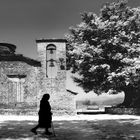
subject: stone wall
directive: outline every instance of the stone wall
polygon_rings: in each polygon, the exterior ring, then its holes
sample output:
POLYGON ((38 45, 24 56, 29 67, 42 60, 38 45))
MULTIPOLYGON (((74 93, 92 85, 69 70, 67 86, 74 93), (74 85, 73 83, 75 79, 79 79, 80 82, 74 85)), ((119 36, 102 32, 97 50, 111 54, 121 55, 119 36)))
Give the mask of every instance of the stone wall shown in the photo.
POLYGON ((105 113, 110 114, 120 114, 123 115, 121 114, 135 115, 140 115, 140 108, 124 108, 110 107, 106 107, 105 109, 105 113))
POLYGON ((37 76, 37 67, 35 67, 31 66, 24 62, 16 61, 1 61, 0 64, 0 98, 0 104, 7 104, 11 105, 16 106, 17 102, 17 90, 20 90, 23 94, 23 102, 30 105, 33 104, 37 103, 37 76), (19 82, 19 88, 21 89, 17 89, 17 79, 19 82))
MULTIPOLYGON (((5 55, 1 56, 0 63, 0 108, 9 109, 21 109, 23 110, 36 108, 39 109, 40 101, 42 97, 45 93, 49 93, 50 95, 50 103, 52 107, 52 110, 54 114, 73 114, 75 111, 75 103, 74 99, 75 95, 70 92, 69 93, 66 89, 66 40, 60 39, 52 39, 48 40, 37 40, 38 61, 27 58, 21 55, 16 55, 14 54, 7 57, 5 55), (52 44, 57 47, 56 48, 56 57, 54 63, 56 70, 56 75, 53 77, 49 75, 48 70, 49 66, 52 62, 47 60, 48 54, 47 56, 46 47, 51 44, 52 44)), ((52 67, 53 72, 55 72, 53 68, 55 67, 52 67)))
POLYGON ((39 40, 37 41, 38 59, 41 63, 42 68, 39 68, 39 72, 38 75, 40 83, 39 87, 40 87, 38 102, 42 98, 43 94, 48 93, 50 94, 50 103, 52 107, 52 109, 54 113, 61 112, 73 112, 74 110, 75 105, 74 104, 74 96, 66 91, 66 40, 57 40, 54 39, 50 40, 39 40), (48 75, 48 68, 47 63, 48 65, 47 54, 48 56, 46 49, 47 51, 47 46, 51 44, 55 46, 56 46, 56 55, 55 59, 54 64, 56 68, 56 72, 57 72, 55 77, 49 78, 52 77, 48 75), (63 67, 62 65, 63 63, 63 67))
POLYGON ((54 78, 49 78, 47 74, 47 67, 46 67, 48 62, 47 61, 46 47, 51 43, 49 42, 42 42, 37 44, 38 54, 38 59, 41 63, 41 69, 40 67, 38 76, 40 80, 41 98, 44 93, 50 93, 53 97, 53 94, 56 94, 57 92, 61 93, 62 91, 62 93, 66 91, 66 70, 61 70, 60 67, 60 63, 59 58, 62 58, 62 56, 64 60, 66 59, 65 44, 66 43, 60 43, 56 42, 52 43, 56 46, 56 58, 55 62, 57 66, 57 76, 54 78))
POLYGON ((60 96, 53 96, 51 101, 50 99, 51 108, 52 106, 52 111, 54 115, 63 115, 67 114, 72 115, 76 114, 76 109, 74 98, 76 96, 66 91, 65 94, 63 91, 63 94, 58 92, 57 94, 60 96))

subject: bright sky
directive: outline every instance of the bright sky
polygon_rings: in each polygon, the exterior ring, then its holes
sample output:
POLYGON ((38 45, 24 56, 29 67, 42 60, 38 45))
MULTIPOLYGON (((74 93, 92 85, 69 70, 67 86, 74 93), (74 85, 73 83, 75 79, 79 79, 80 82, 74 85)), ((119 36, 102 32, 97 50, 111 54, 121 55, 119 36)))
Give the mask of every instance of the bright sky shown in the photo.
MULTIPOLYGON (((20 53, 24 54, 26 56, 37 59, 36 45, 35 40, 37 39, 46 38, 44 39, 53 38, 64 38, 64 34, 68 33, 68 28, 71 26, 75 26, 75 25, 80 23, 81 19, 80 18, 80 14, 84 11, 90 12, 94 12, 98 14, 101 7, 106 1, 111 2, 114 0, 0 0, 0 42, 4 42, 11 43, 17 45, 17 51, 20 53)), ((129 1, 128 5, 134 7, 140 6, 140 0, 129 0, 129 1)))

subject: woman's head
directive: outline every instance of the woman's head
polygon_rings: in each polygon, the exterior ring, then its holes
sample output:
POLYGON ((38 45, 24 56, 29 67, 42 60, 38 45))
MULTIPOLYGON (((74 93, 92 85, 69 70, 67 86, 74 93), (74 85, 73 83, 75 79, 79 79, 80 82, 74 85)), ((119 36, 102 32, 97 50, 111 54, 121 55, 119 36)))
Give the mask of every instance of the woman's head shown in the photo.
POLYGON ((42 99, 49 100, 50 96, 49 94, 44 94, 42 99))

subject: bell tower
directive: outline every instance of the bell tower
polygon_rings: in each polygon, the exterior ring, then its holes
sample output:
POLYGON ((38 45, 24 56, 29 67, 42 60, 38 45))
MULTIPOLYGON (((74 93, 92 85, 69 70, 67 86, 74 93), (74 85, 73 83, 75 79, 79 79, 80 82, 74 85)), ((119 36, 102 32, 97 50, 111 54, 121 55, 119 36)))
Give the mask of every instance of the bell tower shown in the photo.
POLYGON ((67 41, 64 39, 43 39, 39 40, 36 40, 37 46, 38 55, 38 59, 41 63, 41 66, 38 71, 39 89, 38 97, 41 98, 43 94, 47 93, 50 94, 50 100, 52 103, 55 102, 65 94, 66 90, 66 45, 67 41))

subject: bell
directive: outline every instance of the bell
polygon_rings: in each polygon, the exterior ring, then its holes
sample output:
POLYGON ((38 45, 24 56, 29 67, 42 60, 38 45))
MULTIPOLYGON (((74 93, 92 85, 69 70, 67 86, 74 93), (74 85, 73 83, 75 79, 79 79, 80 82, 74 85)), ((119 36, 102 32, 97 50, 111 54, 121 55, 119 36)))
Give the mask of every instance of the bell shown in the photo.
POLYGON ((50 54, 53 54, 53 49, 50 49, 50 54))
POLYGON ((54 67, 55 66, 54 63, 54 59, 53 61, 51 58, 49 67, 54 67))

